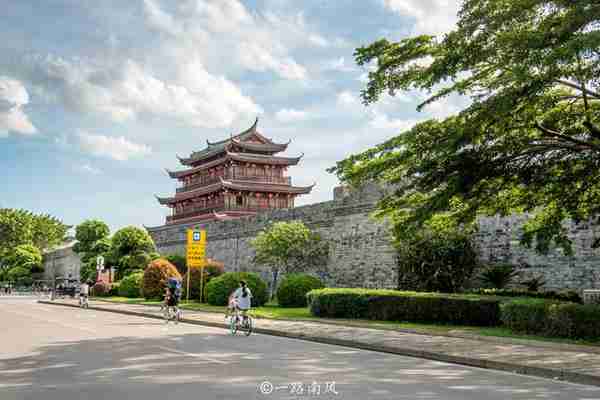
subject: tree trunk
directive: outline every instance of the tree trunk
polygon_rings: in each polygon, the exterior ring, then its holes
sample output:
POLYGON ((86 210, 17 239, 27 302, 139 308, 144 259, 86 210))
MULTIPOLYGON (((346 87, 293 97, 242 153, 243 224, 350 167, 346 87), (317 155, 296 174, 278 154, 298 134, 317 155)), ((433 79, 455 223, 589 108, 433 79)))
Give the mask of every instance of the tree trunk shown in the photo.
POLYGON ((279 273, 279 268, 277 268, 272 270, 272 278, 270 294, 270 300, 273 300, 275 296, 277 285, 277 281, 279 273))

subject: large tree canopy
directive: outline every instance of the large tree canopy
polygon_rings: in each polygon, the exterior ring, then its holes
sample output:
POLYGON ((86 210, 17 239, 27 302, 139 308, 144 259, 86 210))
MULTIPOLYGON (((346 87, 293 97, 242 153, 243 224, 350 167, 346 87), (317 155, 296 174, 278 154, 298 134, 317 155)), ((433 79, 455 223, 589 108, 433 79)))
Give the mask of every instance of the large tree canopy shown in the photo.
POLYGON ((422 35, 393 43, 383 39, 355 51, 357 64, 377 63, 361 96, 366 105, 376 102, 382 94, 408 90, 425 90, 432 94, 418 109, 452 94, 469 96, 472 104, 458 114, 441 121, 432 120, 421 123, 380 145, 341 161, 333 169, 344 182, 355 184, 374 179, 394 184, 395 192, 381 202, 380 211, 394 219, 397 236, 405 235, 428 224, 434 216, 444 215, 450 223, 471 223, 479 213, 506 215, 513 212, 527 212, 534 215, 524 226, 523 242, 543 252, 554 242, 570 253, 571 247, 563 223, 568 217, 577 222, 594 218, 600 210, 600 3, 587 0, 467 0, 462 3, 457 27, 442 38, 422 35))
POLYGON ((44 250, 62 242, 67 232, 70 227, 54 217, 44 214, 38 215, 26 210, 0 208, 0 265, 3 259, 12 255, 16 247, 22 245, 32 245, 36 247, 40 250, 44 250))
POLYGON ((77 241, 73 250, 78 253, 95 253, 94 248, 100 240, 107 239, 110 233, 109 227, 103 221, 95 220, 87 220, 80 224, 76 228, 76 233, 75 237, 77 241))

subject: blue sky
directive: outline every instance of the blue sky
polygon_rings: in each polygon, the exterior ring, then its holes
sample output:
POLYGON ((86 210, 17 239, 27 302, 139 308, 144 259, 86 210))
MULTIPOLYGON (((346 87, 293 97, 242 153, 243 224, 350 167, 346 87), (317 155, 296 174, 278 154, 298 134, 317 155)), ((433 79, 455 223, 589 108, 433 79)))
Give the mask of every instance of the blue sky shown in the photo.
POLYGON ((203 148, 206 140, 218 140, 249 127, 258 115, 260 132, 280 143, 293 139, 286 155, 306 154, 300 165, 289 170, 297 185, 317 183, 313 193, 297 200, 299 205, 331 199, 336 178, 324 171, 338 160, 376 144, 423 119, 444 117, 459 110, 464 100, 451 97, 419 113, 414 108, 425 93, 405 93, 365 108, 358 98, 369 68, 358 68, 352 59, 355 48, 383 37, 394 40, 420 33, 441 34, 454 26, 458 4, 452 0, 246 0, 129 0, 21 0, 4 3, 0 10, 0 207, 22 208, 51 214, 74 226, 88 218, 104 219, 113 230, 129 225, 161 226, 169 210, 156 202, 154 195, 172 195, 177 184, 166 175, 164 169, 182 169, 175 158, 203 148))

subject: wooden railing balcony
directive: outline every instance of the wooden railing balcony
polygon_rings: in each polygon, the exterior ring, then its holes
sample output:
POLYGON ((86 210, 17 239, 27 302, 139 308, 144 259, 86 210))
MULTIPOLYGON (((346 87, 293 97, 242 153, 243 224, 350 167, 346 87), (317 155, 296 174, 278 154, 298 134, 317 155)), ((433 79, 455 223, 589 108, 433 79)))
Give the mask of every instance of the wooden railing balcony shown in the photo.
POLYGON ((189 208, 184 211, 171 216, 167 216, 167 222, 170 222, 192 217, 199 215, 207 214, 211 212, 237 211, 256 212, 264 211, 279 208, 277 207, 267 207, 235 205, 231 206, 225 206, 225 204, 221 204, 202 208, 195 207, 193 208, 189 208))
POLYGON ((291 177, 266 176, 262 175, 244 175, 227 173, 223 176, 213 176, 205 177, 191 181, 186 185, 176 188, 176 193, 188 191, 192 190, 212 184, 217 182, 221 179, 229 179, 244 180, 268 183, 276 184, 291 185, 291 177))

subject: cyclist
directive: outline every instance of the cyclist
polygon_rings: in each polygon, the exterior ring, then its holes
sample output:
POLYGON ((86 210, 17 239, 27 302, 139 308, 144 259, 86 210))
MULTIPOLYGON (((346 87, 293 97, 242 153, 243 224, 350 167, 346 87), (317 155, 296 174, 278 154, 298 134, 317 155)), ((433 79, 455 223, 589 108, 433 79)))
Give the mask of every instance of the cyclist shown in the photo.
POLYGON ((80 294, 79 292, 80 298, 80 304, 82 304, 85 302, 87 303, 88 298, 89 294, 90 281, 85 281, 80 284, 80 294))
POLYGON ((247 318, 247 312, 251 306, 251 302, 252 294, 245 281, 241 280, 240 283, 240 287, 236 289, 232 296, 235 301, 233 305, 239 310, 240 310, 245 321, 247 318))
POLYGON ((168 308, 173 307, 176 314, 180 311, 177 309, 178 305, 181 295, 181 282, 175 278, 170 278, 166 289, 165 300, 165 306, 167 307, 167 311, 169 311, 168 308))

